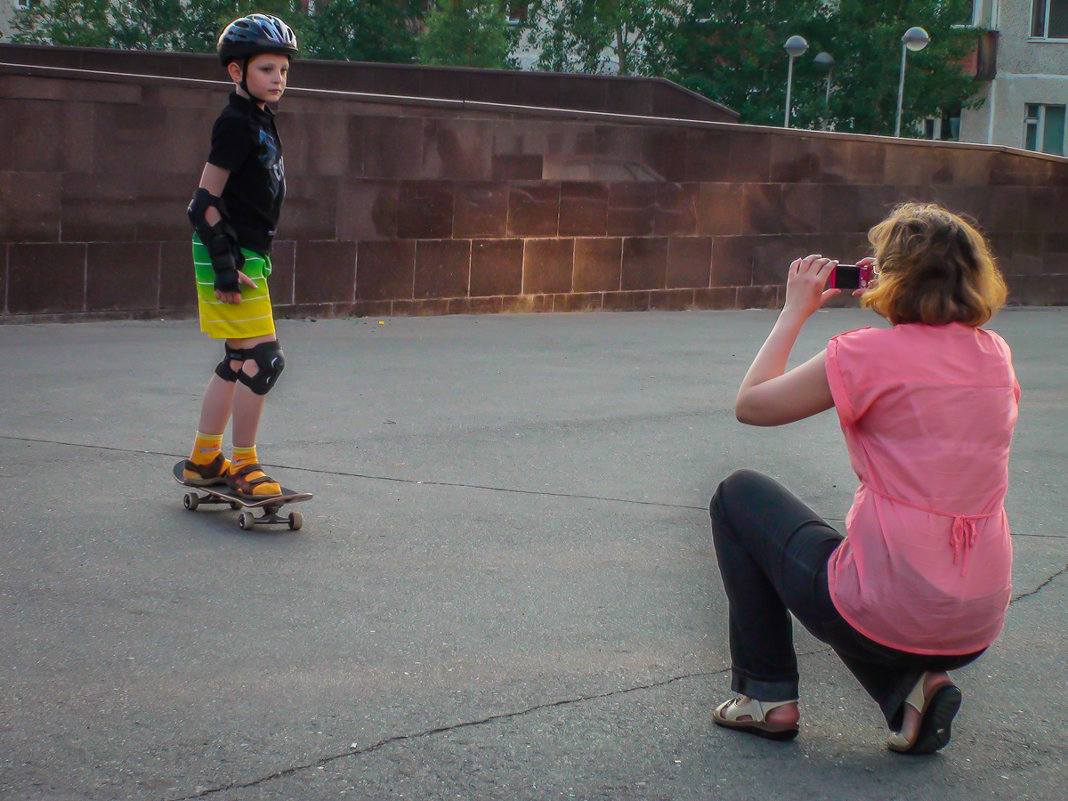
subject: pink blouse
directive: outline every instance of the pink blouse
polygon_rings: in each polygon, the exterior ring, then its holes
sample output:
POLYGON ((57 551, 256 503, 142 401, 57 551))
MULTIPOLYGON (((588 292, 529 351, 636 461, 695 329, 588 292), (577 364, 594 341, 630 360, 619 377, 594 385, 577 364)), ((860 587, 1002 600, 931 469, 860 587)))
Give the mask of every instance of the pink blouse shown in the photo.
POLYGON ((944 326, 904 324, 887 329, 866 328, 838 335, 827 344, 826 372, 853 468, 861 481, 846 519, 847 538, 832 555, 828 567, 830 596, 845 620, 870 639, 899 650, 924 654, 966 654, 986 648, 1000 634, 1011 593, 1012 544, 1003 502, 1007 491, 1009 454, 1020 394, 1007 344, 998 334, 956 323, 944 326))

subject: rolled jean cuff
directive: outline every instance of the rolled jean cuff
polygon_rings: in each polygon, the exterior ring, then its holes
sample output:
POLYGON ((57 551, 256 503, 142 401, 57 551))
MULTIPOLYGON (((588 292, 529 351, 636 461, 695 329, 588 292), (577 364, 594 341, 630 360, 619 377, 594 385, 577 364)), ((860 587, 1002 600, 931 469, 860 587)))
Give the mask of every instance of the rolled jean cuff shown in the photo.
POLYGON ((799 696, 799 679, 780 681, 764 681, 747 676, 733 668, 731 687, 734 692, 763 702, 776 702, 797 700, 799 696))

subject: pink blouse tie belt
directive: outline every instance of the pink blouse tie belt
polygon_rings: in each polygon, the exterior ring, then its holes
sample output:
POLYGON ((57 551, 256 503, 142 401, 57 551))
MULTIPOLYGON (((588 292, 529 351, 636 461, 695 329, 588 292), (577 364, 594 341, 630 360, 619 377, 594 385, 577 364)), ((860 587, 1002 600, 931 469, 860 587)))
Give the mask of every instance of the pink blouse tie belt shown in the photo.
POLYGON ((949 545, 954 549, 953 564, 961 563, 961 576, 966 575, 967 558, 976 541, 978 534, 976 526, 976 521, 993 517, 1002 513, 1001 509, 990 513, 974 515, 956 514, 926 507, 892 496, 875 489, 866 483, 862 485, 872 493, 894 503, 901 504, 920 511, 944 517, 952 518, 953 522, 949 538, 949 545))

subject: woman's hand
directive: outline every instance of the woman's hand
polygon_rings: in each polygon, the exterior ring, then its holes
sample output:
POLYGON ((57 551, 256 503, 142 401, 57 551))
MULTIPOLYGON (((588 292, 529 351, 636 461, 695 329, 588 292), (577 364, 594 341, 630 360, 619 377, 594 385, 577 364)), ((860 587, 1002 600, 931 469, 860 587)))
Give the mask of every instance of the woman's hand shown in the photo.
POLYGON ((771 332, 755 358, 741 384, 735 406, 738 421, 751 425, 768 426, 786 424, 818 413, 833 407, 833 399, 826 373, 826 350, 822 351, 804 363, 787 372, 786 367, 790 353, 806 320, 828 300, 842 292, 838 288, 825 289, 828 277, 838 262, 818 255, 811 255, 791 262, 786 289, 786 300, 771 332))
MULTIPOLYGON (((878 278, 878 274, 876 264, 876 259, 872 256, 861 258, 857 263, 857 267, 869 267, 873 270, 874 277, 869 280, 869 288, 874 285, 878 278)), ((857 289, 852 292, 853 296, 858 297, 862 296, 867 290, 867 288, 860 289, 857 289)))
POLYGON ((829 277, 838 262, 818 255, 810 255, 794 260, 790 265, 786 287, 786 297, 782 313, 798 314, 802 319, 806 319, 830 299, 841 293, 841 289, 833 288, 829 289, 825 288, 829 277))

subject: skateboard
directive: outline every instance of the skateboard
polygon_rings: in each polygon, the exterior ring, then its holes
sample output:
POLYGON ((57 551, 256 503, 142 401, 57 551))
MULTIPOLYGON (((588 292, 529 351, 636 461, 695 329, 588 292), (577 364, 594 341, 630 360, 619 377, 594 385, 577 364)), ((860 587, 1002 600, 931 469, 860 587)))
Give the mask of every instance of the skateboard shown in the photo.
POLYGON ((174 464, 173 473, 176 482, 191 489, 183 496, 183 507, 190 511, 195 511, 200 505, 227 504, 234 510, 242 509, 237 522, 241 530, 250 530, 257 525, 272 525, 287 524, 290 530, 298 530, 302 527, 303 519, 300 511, 293 511, 285 515, 278 515, 279 510, 287 504, 311 500, 313 493, 299 493, 282 486, 280 495, 256 499, 235 493, 225 485, 205 486, 196 486, 186 483, 183 477, 184 459, 174 464), (258 517, 253 509, 261 509, 263 513, 258 517))

